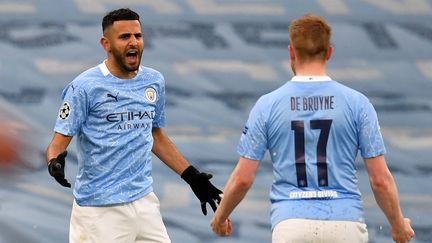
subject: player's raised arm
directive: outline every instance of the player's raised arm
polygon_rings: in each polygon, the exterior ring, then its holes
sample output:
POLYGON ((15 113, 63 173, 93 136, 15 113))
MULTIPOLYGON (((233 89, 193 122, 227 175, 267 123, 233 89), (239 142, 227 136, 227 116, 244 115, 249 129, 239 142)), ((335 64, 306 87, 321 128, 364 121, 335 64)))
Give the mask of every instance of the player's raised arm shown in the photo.
POLYGON ((200 201, 203 214, 207 215, 206 203, 209 203, 214 212, 217 208, 216 203, 220 203, 222 192, 210 182, 212 175, 210 174, 198 171, 194 166, 190 165, 188 161, 181 154, 176 147, 165 133, 162 128, 153 128, 152 132, 154 141, 152 151, 157 157, 178 174, 189 184, 194 193, 200 201))

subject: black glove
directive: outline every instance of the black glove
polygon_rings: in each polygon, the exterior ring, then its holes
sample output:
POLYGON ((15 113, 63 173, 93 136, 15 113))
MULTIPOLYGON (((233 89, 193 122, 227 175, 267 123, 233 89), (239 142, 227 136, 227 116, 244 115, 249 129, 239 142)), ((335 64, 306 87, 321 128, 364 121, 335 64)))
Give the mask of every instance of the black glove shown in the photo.
POLYGON ((55 178, 56 181, 60 184, 65 187, 71 187, 71 185, 65 178, 64 167, 65 169, 65 157, 67 156, 67 152, 66 150, 60 154, 55 158, 51 159, 48 164, 48 170, 50 175, 55 178))
POLYGON ((213 210, 216 211, 217 207, 215 201, 219 204, 221 200, 222 191, 217 188, 209 181, 213 176, 209 174, 203 172, 199 172, 196 168, 191 165, 181 174, 181 178, 185 180, 190 186, 192 190, 201 203, 201 208, 204 215, 207 215, 206 203, 209 203, 213 210))

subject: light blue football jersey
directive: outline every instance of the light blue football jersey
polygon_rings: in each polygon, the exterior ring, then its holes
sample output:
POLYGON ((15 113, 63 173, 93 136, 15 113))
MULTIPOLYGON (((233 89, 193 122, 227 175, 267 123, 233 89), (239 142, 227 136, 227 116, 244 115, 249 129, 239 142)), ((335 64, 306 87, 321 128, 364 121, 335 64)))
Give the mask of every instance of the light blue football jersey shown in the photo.
POLYGON ((85 71, 72 81, 64 90, 62 95, 63 103, 53 131, 69 136, 76 136, 78 149, 78 170, 74 190, 74 194, 77 204, 84 206, 117 204, 134 201, 146 195, 152 191, 152 173, 151 151, 153 143, 152 127, 163 127, 165 123, 165 82, 163 76, 156 70, 141 66, 135 78, 131 79, 119 79, 112 75, 104 63, 85 71))
POLYGON ((268 149, 273 165, 274 179, 270 195, 272 229, 280 221, 292 218, 327 220, 336 220, 364 222, 361 196, 357 183, 355 159, 359 150, 363 158, 371 158, 385 153, 384 143, 381 135, 376 112, 366 96, 333 80, 326 76, 320 77, 312 77, 296 76, 289 82, 272 92, 261 97, 251 111, 238 146, 238 153, 243 157, 254 160, 262 160, 268 149))

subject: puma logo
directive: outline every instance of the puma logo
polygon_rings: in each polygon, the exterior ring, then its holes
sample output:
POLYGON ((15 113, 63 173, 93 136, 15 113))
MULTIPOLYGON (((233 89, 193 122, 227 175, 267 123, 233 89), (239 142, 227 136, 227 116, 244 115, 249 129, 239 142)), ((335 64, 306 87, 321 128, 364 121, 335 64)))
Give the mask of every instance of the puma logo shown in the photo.
POLYGON ((107 97, 112 98, 117 102, 118 101, 118 97, 117 99, 119 93, 116 94, 116 96, 113 95, 109 93, 108 92, 107 97))

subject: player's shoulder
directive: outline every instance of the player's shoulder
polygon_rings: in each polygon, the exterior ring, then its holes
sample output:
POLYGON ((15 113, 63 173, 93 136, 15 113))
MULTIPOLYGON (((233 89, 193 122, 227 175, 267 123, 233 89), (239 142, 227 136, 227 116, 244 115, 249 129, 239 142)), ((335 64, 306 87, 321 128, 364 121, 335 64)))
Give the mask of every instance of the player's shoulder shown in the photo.
POLYGON ((342 84, 338 82, 336 82, 335 90, 336 89, 337 90, 337 94, 339 98, 343 99, 344 103, 348 109, 349 109, 354 112, 359 111, 361 111, 368 107, 373 107, 373 106, 370 100, 365 94, 360 91, 347 86, 342 84))
POLYGON ((368 101, 369 100, 367 96, 363 93, 360 91, 353 88, 347 86, 337 81, 334 82, 334 84, 336 89, 346 97, 348 98, 346 99, 356 99, 364 101, 368 101))
POLYGON ((259 97, 256 103, 259 104, 263 104, 267 105, 275 101, 277 96, 278 96, 279 91, 277 91, 281 88, 279 88, 264 94, 259 97))
POLYGON ((257 100, 254 105, 255 109, 264 110, 267 112, 272 111, 273 107, 277 106, 286 94, 284 96, 283 88, 285 85, 282 86, 276 89, 266 93, 260 96, 257 100))
POLYGON ((162 73, 155 69, 150 67, 140 65, 140 73, 145 77, 149 78, 164 79, 162 73))
POLYGON ((85 89, 92 85, 92 83, 105 77, 102 71, 99 67, 100 66, 96 66, 86 70, 81 73, 76 77, 75 77, 69 85, 72 85, 77 88, 81 88, 85 89))
POLYGON ((161 75, 161 73, 157 70, 153 68, 146 66, 141 65, 140 68, 143 71, 141 72, 156 74, 161 75))
POLYGON ((260 97, 258 101, 263 102, 274 102, 280 99, 281 97, 286 96, 287 92, 289 93, 289 87, 291 82, 286 82, 286 83, 279 87, 271 91, 264 94, 260 97))

